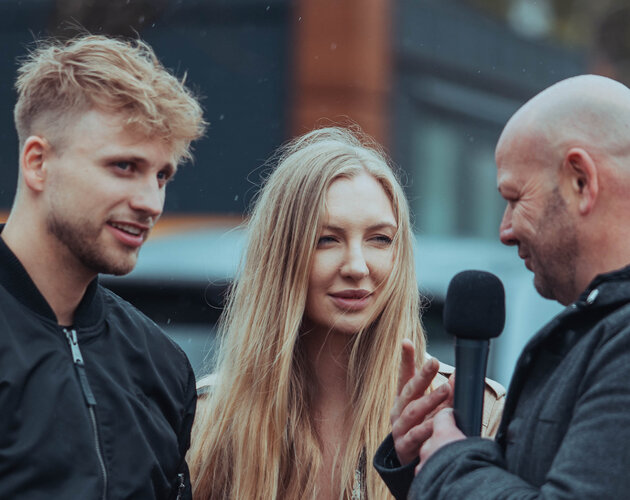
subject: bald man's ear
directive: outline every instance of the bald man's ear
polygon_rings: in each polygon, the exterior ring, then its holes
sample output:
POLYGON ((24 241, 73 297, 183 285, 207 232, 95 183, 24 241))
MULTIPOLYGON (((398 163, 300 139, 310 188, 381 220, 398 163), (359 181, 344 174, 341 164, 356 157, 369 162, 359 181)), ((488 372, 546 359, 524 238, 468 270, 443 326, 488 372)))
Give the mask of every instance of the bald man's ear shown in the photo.
POLYGON ((38 192, 43 191, 46 175, 45 157, 50 153, 50 146, 46 139, 39 136, 31 136, 25 141, 20 158, 20 167, 22 175, 26 185, 30 189, 38 192))
POLYGON ((598 183, 597 166, 589 153, 585 150, 581 148, 576 147, 571 149, 565 154, 563 165, 563 170, 569 181, 573 195, 576 197, 578 209, 581 215, 586 215, 591 212, 597 199, 599 187, 598 183))

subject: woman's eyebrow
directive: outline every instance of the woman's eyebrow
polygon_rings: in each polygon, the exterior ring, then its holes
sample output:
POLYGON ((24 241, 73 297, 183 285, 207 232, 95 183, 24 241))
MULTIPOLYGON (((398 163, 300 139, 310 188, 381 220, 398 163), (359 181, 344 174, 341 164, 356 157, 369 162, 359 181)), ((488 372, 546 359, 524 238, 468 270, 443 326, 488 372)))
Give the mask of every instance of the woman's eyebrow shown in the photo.
MULTIPOLYGON (((387 221, 383 221, 370 225, 365 229, 372 231, 372 230, 391 229, 395 231, 397 229, 397 225, 393 223, 387 221)), ((327 230, 335 232, 343 232, 345 228, 335 225, 327 224, 322 227, 323 230, 327 230)))

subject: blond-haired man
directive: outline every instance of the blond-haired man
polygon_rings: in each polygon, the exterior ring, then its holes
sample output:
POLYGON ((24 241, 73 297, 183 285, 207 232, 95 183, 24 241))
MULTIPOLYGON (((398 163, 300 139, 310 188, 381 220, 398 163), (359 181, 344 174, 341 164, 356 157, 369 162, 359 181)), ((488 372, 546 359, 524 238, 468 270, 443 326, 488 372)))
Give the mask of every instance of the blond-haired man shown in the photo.
POLYGON ((13 207, 0 235, 0 457, 0 498, 42 499, 57 498, 191 498, 185 458, 195 407, 194 375, 184 354, 157 326, 133 307, 99 285, 98 273, 125 274, 133 269, 140 248, 162 212, 166 187, 181 160, 190 156, 190 143, 204 133, 201 107, 184 85, 161 65, 150 47, 140 41, 122 41, 100 36, 82 36, 63 43, 42 43, 29 54, 18 70, 15 121, 20 144, 19 179, 13 207))

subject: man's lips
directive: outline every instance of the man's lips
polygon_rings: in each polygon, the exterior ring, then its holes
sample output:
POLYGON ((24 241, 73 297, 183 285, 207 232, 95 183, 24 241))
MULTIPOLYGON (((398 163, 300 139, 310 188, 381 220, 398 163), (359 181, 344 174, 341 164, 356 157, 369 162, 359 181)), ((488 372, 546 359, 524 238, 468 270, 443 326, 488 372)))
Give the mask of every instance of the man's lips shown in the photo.
POLYGON ((150 229, 149 226, 141 224, 131 222, 113 221, 109 221, 108 223, 117 229, 124 231, 137 236, 148 231, 150 229))
POLYGON ((531 265, 530 260, 531 260, 529 255, 523 252, 519 251, 519 257, 523 260, 526 267, 528 269, 531 271, 531 265))
POLYGON ((333 301, 338 307, 347 311, 358 311, 364 309, 367 305, 371 296, 371 292, 361 289, 348 289, 329 294, 333 301))
POLYGON ((113 235, 122 243, 127 246, 134 248, 140 247, 143 243, 150 229, 150 226, 134 222, 118 221, 108 221, 107 225, 110 229, 113 235))

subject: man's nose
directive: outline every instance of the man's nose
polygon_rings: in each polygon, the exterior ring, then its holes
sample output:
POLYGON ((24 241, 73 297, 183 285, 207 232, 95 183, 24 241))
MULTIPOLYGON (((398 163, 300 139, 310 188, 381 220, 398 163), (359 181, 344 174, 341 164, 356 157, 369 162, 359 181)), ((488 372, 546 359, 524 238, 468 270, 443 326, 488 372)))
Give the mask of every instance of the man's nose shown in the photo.
POLYGON ((503 216, 502 220, 500 225, 499 232, 500 241, 504 244, 510 246, 516 245, 518 241, 514 233, 512 225, 512 208, 508 205, 505 210, 503 216))
POLYGON ((145 213, 148 217, 156 218, 160 216, 164 207, 165 192, 156 179, 144 179, 134 187, 135 191, 131 194, 130 205, 132 209, 145 213))
POLYGON ((361 279, 369 274, 369 270, 361 244, 355 244, 348 247, 345 259, 341 269, 341 272, 344 277, 348 277, 357 280, 361 279))

